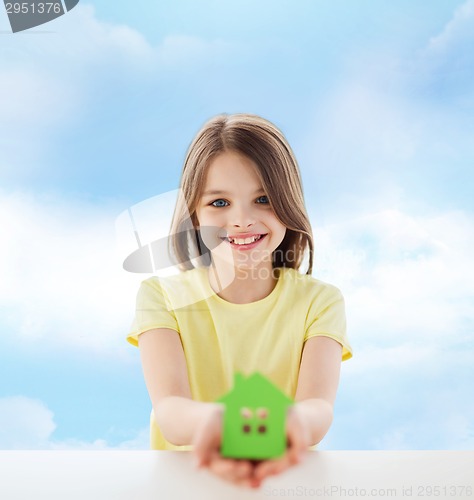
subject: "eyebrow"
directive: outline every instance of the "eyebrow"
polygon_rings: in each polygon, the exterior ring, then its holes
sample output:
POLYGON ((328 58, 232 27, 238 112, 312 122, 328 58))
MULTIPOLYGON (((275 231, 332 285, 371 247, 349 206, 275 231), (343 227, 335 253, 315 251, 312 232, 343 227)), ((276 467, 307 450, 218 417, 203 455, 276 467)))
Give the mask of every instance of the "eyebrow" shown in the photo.
MULTIPOLYGON (((203 196, 210 195, 226 195, 233 194, 226 191, 218 190, 208 190, 203 193, 203 196)), ((259 188, 253 193, 256 194, 261 192, 265 192, 265 190, 263 188, 259 188)))

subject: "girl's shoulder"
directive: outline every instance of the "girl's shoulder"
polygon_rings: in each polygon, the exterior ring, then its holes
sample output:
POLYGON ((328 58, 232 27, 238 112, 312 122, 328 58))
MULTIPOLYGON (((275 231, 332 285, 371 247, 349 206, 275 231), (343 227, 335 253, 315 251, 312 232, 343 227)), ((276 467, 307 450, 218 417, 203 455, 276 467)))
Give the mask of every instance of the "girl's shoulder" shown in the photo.
POLYGON ((184 286, 186 284, 191 284, 194 282, 201 282, 204 274, 203 268, 200 267, 167 275, 154 275, 142 281, 144 283, 153 287, 158 287, 165 289, 184 286))
POLYGON ((292 268, 281 268, 281 277, 284 282, 284 288, 290 293, 307 298, 312 298, 324 296, 331 296, 333 297, 342 296, 340 289, 336 286, 330 283, 326 282, 311 275, 301 273, 297 270, 292 268))
POLYGON ((199 267, 165 276, 152 276, 142 282, 142 287, 153 289, 154 292, 163 296, 169 305, 169 307, 178 308, 184 307, 199 302, 210 295, 209 288, 205 281, 206 271, 203 267, 199 267))

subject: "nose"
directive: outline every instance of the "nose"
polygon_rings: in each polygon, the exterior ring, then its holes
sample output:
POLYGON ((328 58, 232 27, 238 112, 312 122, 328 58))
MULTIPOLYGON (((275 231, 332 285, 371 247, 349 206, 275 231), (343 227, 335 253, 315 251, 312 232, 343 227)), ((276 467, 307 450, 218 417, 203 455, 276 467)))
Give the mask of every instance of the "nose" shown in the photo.
POLYGON ((247 228, 252 226, 255 224, 256 220, 255 216, 252 210, 246 207, 240 206, 240 207, 234 205, 234 209, 232 213, 231 220, 231 226, 236 227, 247 228))

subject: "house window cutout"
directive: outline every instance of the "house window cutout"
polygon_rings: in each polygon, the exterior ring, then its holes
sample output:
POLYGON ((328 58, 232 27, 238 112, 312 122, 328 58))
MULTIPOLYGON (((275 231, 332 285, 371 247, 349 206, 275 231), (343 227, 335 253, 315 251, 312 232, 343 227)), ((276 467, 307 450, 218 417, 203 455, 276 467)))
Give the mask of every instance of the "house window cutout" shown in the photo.
POLYGON ((246 407, 242 407, 240 411, 241 416, 245 419, 247 420, 252 418, 253 414, 252 410, 250 408, 246 407))
POLYGON ((269 412, 268 408, 260 407, 254 410, 248 407, 242 407, 240 410, 240 414, 244 421, 242 425, 242 433, 248 434, 252 432, 252 428, 256 429, 257 433, 262 434, 267 433, 267 426, 265 420, 267 419, 269 412), (255 416, 258 421, 253 421, 255 416), (249 424, 255 424, 255 426, 249 424))
POLYGON ((269 412, 268 408, 262 407, 258 408, 257 407, 256 414, 257 418, 262 419, 266 419, 268 416, 269 412))
POLYGON ((244 420, 244 422, 242 426, 242 432, 246 434, 247 434, 251 433, 252 429, 250 422, 252 418, 254 413, 250 408, 246 407, 242 407, 240 410, 240 414, 241 416, 244 420))
POLYGON ((268 408, 262 407, 260 407, 256 409, 256 415, 257 417, 260 421, 257 430, 259 434, 263 434, 267 432, 267 426, 265 420, 267 419, 269 412, 268 408))

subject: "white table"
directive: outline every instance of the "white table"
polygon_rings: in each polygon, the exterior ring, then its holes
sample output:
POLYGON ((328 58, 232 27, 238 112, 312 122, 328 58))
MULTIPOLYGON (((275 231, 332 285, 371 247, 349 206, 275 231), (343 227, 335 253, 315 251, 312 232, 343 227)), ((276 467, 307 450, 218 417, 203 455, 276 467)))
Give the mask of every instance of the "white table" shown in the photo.
POLYGON ((144 451, 0 451, 0 500, 160 500, 232 500, 286 498, 401 498, 421 498, 425 500, 460 499, 474 499, 474 451, 312 451, 303 463, 277 477, 268 478, 258 491, 237 488, 203 471, 193 470, 190 452, 144 451))

